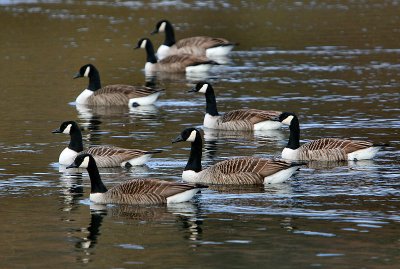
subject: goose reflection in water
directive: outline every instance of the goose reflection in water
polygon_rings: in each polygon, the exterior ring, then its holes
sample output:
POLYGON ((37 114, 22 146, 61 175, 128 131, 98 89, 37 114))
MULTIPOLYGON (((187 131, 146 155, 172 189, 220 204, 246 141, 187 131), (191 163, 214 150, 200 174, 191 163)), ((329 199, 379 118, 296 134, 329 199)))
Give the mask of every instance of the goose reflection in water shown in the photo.
POLYGON ((218 158, 218 153, 217 155, 218 147, 221 144, 232 143, 236 144, 237 141, 245 139, 246 140, 250 140, 254 138, 252 132, 244 131, 233 131, 213 129, 203 127, 204 136, 204 150, 205 160, 209 160, 215 162, 218 158))
POLYGON ((98 118, 104 116, 120 116, 128 113, 129 109, 128 105, 126 106, 91 106, 79 104, 76 104, 76 108, 78 113, 79 118, 83 120, 89 121, 96 117, 98 118))
POLYGON ((204 139, 207 141, 219 140, 232 139, 240 139, 253 140, 255 136, 258 139, 277 142, 284 139, 285 137, 280 129, 272 130, 264 130, 262 131, 258 130, 254 131, 234 130, 226 130, 214 129, 203 127, 204 135, 204 139))
POLYGON ((259 193, 263 193, 265 188, 263 185, 209 185, 209 190, 215 191, 219 193, 228 194, 236 194, 259 193))
POLYGON ((78 116, 84 123, 82 124, 84 127, 85 123, 89 126, 93 124, 94 125, 101 123, 101 118, 125 117, 126 118, 136 117, 140 117, 140 119, 146 119, 151 120, 155 118, 159 113, 159 108, 154 105, 150 105, 133 107, 123 106, 96 106, 92 107, 84 105, 77 104, 76 108, 78 112, 78 116))
POLYGON ((103 221, 103 217, 107 215, 107 211, 106 207, 98 207, 97 205, 94 207, 90 206, 90 213, 91 219, 89 225, 86 229, 88 233, 87 237, 82 237, 76 244, 76 248, 81 249, 86 249, 93 248, 97 243, 97 239, 100 234, 100 227, 103 221))
POLYGON ((256 139, 263 147, 268 147, 268 144, 271 143, 273 147, 276 143, 276 141, 280 141, 284 139, 284 137, 281 130, 250 131, 242 131, 238 130, 234 131, 226 130, 212 129, 203 127, 204 136, 205 159, 208 160, 215 161, 218 156, 217 152, 219 143, 220 144, 232 143, 233 146, 240 144, 240 141, 252 141, 256 139))
MULTIPOLYGON (((175 73, 155 72, 148 72, 150 73, 145 73, 145 80, 148 81, 154 81, 171 82, 175 83, 179 82, 183 83, 188 82, 190 86, 195 83, 199 81, 208 80, 212 77, 210 75, 208 72, 188 73, 175 73)), ((218 67, 214 66, 213 69, 218 67)))
POLYGON ((148 106, 143 106, 133 107, 129 108, 129 113, 130 115, 135 117, 136 116, 145 117, 148 119, 152 119, 156 118, 154 116, 158 115, 159 111, 159 109, 157 106, 153 105, 146 105, 148 106))
POLYGON ((351 161, 308 161, 306 164, 307 168, 318 170, 327 169, 332 169, 340 167, 349 167, 349 169, 356 170, 363 170, 363 167, 366 168, 370 169, 374 165, 375 161, 373 160, 365 160, 353 161, 349 160, 351 161))
POLYGON ((223 194, 256 194, 258 193, 263 194, 265 193, 269 195, 289 195, 293 194, 293 186, 285 182, 283 183, 272 184, 264 185, 209 185, 209 190, 217 192, 223 194))
MULTIPOLYGON (((169 204, 166 206, 145 206, 123 205, 108 205, 90 204, 90 222, 87 228, 76 229, 76 231, 80 232, 84 231, 87 235, 83 237, 78 237, 78 240, 74 246, 78 249, 84 249, 86 257, 91 254, 87 250, 95 247, 98 242, 98 238, 101 234, 100 228, 105 218, 110 217, 111 219, 125 222, 132 221, 136 222, 141 225, 151 222, 161 225, 165 225, 165 223, 176 223, 181 228, 179 228, 183 233, 183 238, 192 241, 200 240, 202 232, 201 226, 203 222, 200 216, 198 204, 194 203, 181 203, 177 204, 169 204)), ((140 229, 141 234, 145 232, 142 227, 140 229)))
POLYGON ((82 187, 83 180, 82 173, 76 172, 71 174, 67 173, 62 174, 60 178, 61 195, 60 195, 62 207, 61 211, 69 212, 74 210, 79 207, 79 202, 82 198, 84 194, 83 185, 82 187))

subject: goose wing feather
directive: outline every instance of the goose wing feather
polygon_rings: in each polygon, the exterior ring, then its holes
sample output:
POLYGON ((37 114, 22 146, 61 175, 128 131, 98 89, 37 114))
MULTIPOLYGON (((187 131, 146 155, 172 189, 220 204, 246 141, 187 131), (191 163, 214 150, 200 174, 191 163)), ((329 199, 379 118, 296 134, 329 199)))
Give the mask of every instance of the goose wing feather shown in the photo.
POLYGON ((236 110, 230 111, 224 114, 221 118, 221 119, 223 123, 231 121, 247 121, 253 124, 268 120, 271 120, 279 116, 282 112, 278 111, 272 111, 253 109, 238 109, 240 110, 236 110))
POLYGON ((125 182, 121 184, 117 185, 110 189, 107 193, 107 199, 118 201, 125 204, 158 204, 167 202, 167 198, 176 194, 184 192, 192 189, 197 188, 197 185, 184 183, 172 182, 154 179, 134 179, 125 182))
POLYGON ((284 161, 260 158, 255 158, 252 157, 248 158, 239 158, 228 160, 223 161, 216 164, 205 170, 204 171, 204 175, 211 178, 214 184, 262 184, 265 177, 272 175, 281 170, 289 168, 292 165, 289 163, 284 161))
POLYGON ((149 152, 141 150, 135 149, 128 149, 116 147, 106 146, 97 146, 95 147, 91 147, 88 149, 83 151, 82 153, 87 153, 93 155, 96 162, 99 167, 111 167, 120 166, 121 163, 148 153, 149 152))
POLYGON ((145 97, 163 90, 165 89, 154 89, 149 87, 143 86, 137 86, 117 84, 115 85, 109 85, 102 88, 94 92, 94 94, 90 97, 88 102, 92 105, 104 105, 108 104, 121 105, 128 105, 129 99, 136 98, 145 97))
POLYGON ((302 145, 298 150, 300 160, 311 160, 332 161, 347 160, 347 154, 351 153, 358 150, 367 148, 373 146, 373 144, 367 141, 351 140, 331 138, 323 138, 302 145))
POLYGON ((217 64, 216 62, 209 59, 205 57, 200 56, 196 56, 188 54, 174 54, 176 55, 171 55, 159 61, 157 65, 157 71, 180 72, 184 72, 187 66, 194 66, 202 64, 217 64))
POLYGON ((318 139, 308 143, 302 145, 300 148, 305 150, 309 150, 332 149, 340 149, 344 151, 346 153, 350 153, 355 151, 373 146, 371 142, 356 140, 339 139, 333 138, 321 138, 323 139, 318 139))
POLYGON ((217 46, 221 46, 234 45, 234 43, 230 42, 226 39, 222 38, 216 38, 205 36, 199 36, 195 37, 185 38, 180 40, 175 43, 176 48, 179 49, 186 47, 199 47, 205 50, 205 49, 212 48, 217 46))

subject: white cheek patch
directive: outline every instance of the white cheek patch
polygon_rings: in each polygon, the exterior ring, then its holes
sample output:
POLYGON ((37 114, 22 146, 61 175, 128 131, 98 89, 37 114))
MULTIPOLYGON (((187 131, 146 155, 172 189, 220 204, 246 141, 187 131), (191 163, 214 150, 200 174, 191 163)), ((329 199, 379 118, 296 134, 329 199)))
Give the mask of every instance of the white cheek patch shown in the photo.
POLYGON ((89 156, 86 156, 83 161, 79 167, 82 168, 87 168, 89 164, 89 156))
POLYGON ((203 93, 207 93, 206 92, 208 88, 208 84, 204 84, 199 91, 199 92, 203 93))
POLYGON ((88 77, 90 70, 90 66, 88 66, 85 71, 84 76, 84 77, 88 77))
POLYGON ((194 142, 195 141, 197 132, 194 130, 193 130, 190 135, 186 141, 190 142, 194 142))
POLYGON ((143 40, 140 47, 144 49, 146 48, 147 40, 143 40))
POLYGON ((162 22, 158 30, 160 32, 164 32, 165 31, 166 23, 167 22, 162 22))
POLYGON ((289 116, 281 122, 284 124, 289 125, 290 125, 291 122, 294 117, 291 115, 289 116))
POLYGON ((67 126, 63 131, 64 134, 70 134, 70 129, 71 131, 72 124, 68 124, 67 126))

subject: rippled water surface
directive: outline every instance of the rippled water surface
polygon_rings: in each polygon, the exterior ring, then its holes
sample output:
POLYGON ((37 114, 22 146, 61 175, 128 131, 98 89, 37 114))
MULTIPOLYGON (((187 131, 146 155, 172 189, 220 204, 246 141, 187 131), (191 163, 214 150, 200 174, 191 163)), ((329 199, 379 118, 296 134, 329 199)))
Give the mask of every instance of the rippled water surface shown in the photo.
MULTIPOLYGON (((400 203, 399 140, 400 1, 386 1, 221 1, 55 1, 0 1, 0 66, 1 95, 0 188, 1 215, 0 228, 0 268, 320 268, 398 268, 400 261, 400 203), (107 144, 134 148, 163 150, 145 166, 129 169, 100 169, 105 185, 110 186, 133 177, 156 177, 173 181, 178 180, 188 157, 190 145, 182 143, 171 145, 171 141, 185 127, 201 127, 205 105, 204 96, 187 92, 199 78, 180 75, 165 75, 150 79, 167 90, 153 107, 90 109, 75 106, 74 99, 88 83, 85 79, 71 80, 80 67, 90 61, 99 68, 103 84, 144 84, 146 80, 143 71, 145 56, 143 50, 133 50, 138 39, 149 35, 160 18, 168 18, 175 24, 177 38, 198 35, 222 36, 240 43, 223 65, 216 67, 204 78, 214 83, 220 112, 241 108, 255 108, 297 112, 300 118, 303 142, 321 137, 336 137, 362 139, 387 144, 372 161, 341 163, 311 163, 285 183, 263 187, 214 186, 203 192, 192 202, 168 207, 96 206, 89 202, 89 179, 86 172, 64 172, 57 163, 58 155, 68 142, 68 136, 50 134, 63 120, 76 120, 84 129, 85 146, 107 144)), ((269 132, 239 133, 203 130, 205 141, 203 160, 205 166, 235 156, 278 156, 287 142, 288 128, 269 132)), ((163 36, 151 36, 157 47, 163 36)))

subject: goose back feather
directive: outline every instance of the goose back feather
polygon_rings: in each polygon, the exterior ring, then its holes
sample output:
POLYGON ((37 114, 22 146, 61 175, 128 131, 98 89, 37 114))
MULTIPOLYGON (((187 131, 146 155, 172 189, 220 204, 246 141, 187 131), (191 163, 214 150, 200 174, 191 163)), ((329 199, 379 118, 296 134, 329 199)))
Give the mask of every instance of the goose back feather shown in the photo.
POLYGON ((219 162, 200 172, 198 174, 196 182, 211 184, 226 184, 249 185, 255 185, 264 184, 264 179, 282 170, 288 169, 291 167, 291 163, 279 160, 250 157, 243 158, 238 158, 219 162))
POLYGON ((187 72, 187 67, 191 67, 201 65, 211 65, 210 66, 217 64, 216 62, 211 60, 206 57, 202 56, 195 56, 188 54, 181 54, 177 55, 171 55, 161 60, 156 64, 153 67, 150 71, 160 72, 173 72, 177 73, 182 72, 187 72))
POLYGON ((198 36, 196 37, 191 37, 182 39, 176 42, 175 45, 177 49, 181 49, 187 47, 197 47, 205 49, 217 47, 215 46, 223 46, 234 45, 234 43, 230 42, 226 39, 222 38, 217 38, 205 36, 198 36))
POLYGON ((181 193, 192 190, 198 192, 199 188, 205 186, 182 183, 172 182, 156 179, 133 179, 113 187, 106 192, 103 199, 104 203, 130 204, 145 205, 165 204, 168 202, 168 198, 181 193))
POLYGON ((236 121, 241 120, 250 122, 251 124, 255 124, 263 121, 276 119, 282 112, 278 111, 270 111, 254 109, 240 109, 232 111, 226 113, 221 117, 221 121, 224 123, 231 121, 236 121))
POLYGON ((162 59, 170 55, 179 54, 188 54, 198 56, 205 56, 210 57, 210 53, 206 50, 218 47, 225 47, 226 52, 219 56, 227 55, 233 48, 235 44, 228 41, 228 40, 221 38, 216 38, 204 36, 199 36, 195 37, 186 38, 182 39, 170 47, 166 53, 159 53, 157 50, 157 55, 160 55, 161 60, 162 59))
POLYGON ((158 151, 147 151, 135 149, 129 149, 111 146, 94 146, 96 147, 91 147, 79 153, 87 153, 92 155, 96 161, 98 167, 112 167, 125 166, 128 162, 130 166, 134 165, 140 165, 147 161, 147 160, 151 158, 152 154, 160 152, 158 151), (140 163, 134 161, 134 159, 141 158, 140 162, 140 163), (146 157, 142 158, 141 157, 146 157))
POLYGON ((348 159, 348 154, 356 151, 368 148, 374 145, 370 142, 357 140, 353 140, 330 138, 321 138, 308 143, 301 145, 298 150, 298 160, 310 160, 333 161, 344 160, 348 159))
POLYGON ((156 100, 160 94, 164 89, 154 89, 149 87, 141 86, 136 86, 117 84, 115 85, 109 85, 102 88, 94 92, 94 94, 87 99, 87 105, 99 106, 114 105, 120 105, 120 106, 129 104, 130 99, 138 98, 147 97, 151 95, 155 95, 156 100))
POLYGON ((240 110, 235 110, 227 112, 224 114, 217 120, 215 129, 232 130, 254 130, 256 124, 266 121, 274 121, 275 125, 280 126, 279 122, 274 120, 283 112, 277 111, 270 111, 254 109, 238 109, 240 110))

